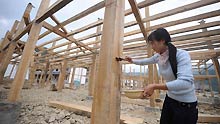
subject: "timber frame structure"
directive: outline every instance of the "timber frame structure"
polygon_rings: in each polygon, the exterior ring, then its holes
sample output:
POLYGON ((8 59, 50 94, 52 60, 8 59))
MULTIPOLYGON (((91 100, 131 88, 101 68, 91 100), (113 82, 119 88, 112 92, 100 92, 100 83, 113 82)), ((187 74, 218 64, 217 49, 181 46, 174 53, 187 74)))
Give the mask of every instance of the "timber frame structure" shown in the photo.
MULTIPOLYGON (((2 81, 7 68, 9 64, 19 64, 8 98, 9 101, 14 102, 18 100, 25 78, 28 68, 30 73, 29 80, 30 84, 34 82, 35 72, 37 69, 41 69, 43 74, 51 73, 52 69, 59 69, 60 73, 57 85, 58 92, 62 90, 64 83, 64 78, 66 75, 66 69, 71 67, 73 71, 77 67, 82 67, 89 68, 89 95, 94 97, 91 119, 91 124, 102 124, 108 122, 112 124, 119 124, 121 84, 122 80, 130 79, 134 77, 121 74, 122 66, 129 63, 119 62, 115 61, 115 57, 124 56, 130 56, 137 59, 149 57, 153 55, 153 51, 146 43, 147 35, 152 31, 160 27, 166 28, 195 21, 200 22, 196 25, 173 30, 169 30, 173 43, 177 47, 189 51, 192 59, 193 69, 198 69, 199 72, 205 70, 207 75, 198 75, 194 78, 202 81, 217 77, 219 92, 220 90, 220 69, 218 60, 220 55, 220 28, 219 30, 220 21, 212 21, 207 23, 203 20, 220 16, 220 10, 211 11, 206 13, 201 13, 197 15, 183 18, 151 26, 150 22, 167 17, 214 4, 219 3, 220 0, 202 0, 182 6, 150 16, 149 13, 149 6, 156 4, 163 0, 145 0, 139 3, 134 0, 128 0, 132 8, 125 10, 125 0, 108 0, 102 1, 77 14, 62 22, 61 22, 53 15, 74 0, 58 0, 49 7, 50 0, 42 0, 35 19, 30 20, 30 15, 33 5, 29 3, 20 21, 15 21, 11 30, 7 32, 0 45, 0 80, 2 81), (72 31, 66 31, 65 26, 69 24, 101 9, 105 7, 104 19, 96 19, 98 20, 72 31), (57 38, 36 45, 36 41, 48 36, 52 33, 57 34, 57 38), (211 60, 215 68, 216 75, 208 74, 206 62, 211 60), (97 31, 77 39, 73 36, 93 28, 97 31), (124 17, 133 14, 136 20, 124 23, 124 17), (128 32, 124 32, 125 29, 136 25, 140 26, 138 30, 133 30, 128 32), (56 27, 44 20, 50 18, 56 23, 56 27), (19 40, 26 34, 28 34, 28 38, 26 42, 19 40), (145 17, 141 17, 140 9, 145 9, 145 17), (142 37, 129 38, 138 34, 142 34, 142 37), (187 32, 199 31, 196 33, 187 34, 187 32), (48 29, 40 34, 42 28, 48 29), (58 44, 64 38, 66 42, 58 44), (49 43, 52 47, 45 48, 49 43), (207 29, 215 27, 212 31, 207 29), (58 49, 65 46, 65 49, 58 49), (96 40, 90 40, 94 38, 96 40)), ((142 87, 148 83, 164 81, 158 77, 157 66, 153 65, 148 65, 148 75, 143 75, 140 79, 143 83, 137 87, 142 87)), ((154 100, 159 93, 155 93, 150 99, 150 105, 155 106, 154 100)), ((42 80, 41 84, 43 87, 47 76, 41 76, 42 80)), ((47 80, 50 80, 49 76, 47 80)))

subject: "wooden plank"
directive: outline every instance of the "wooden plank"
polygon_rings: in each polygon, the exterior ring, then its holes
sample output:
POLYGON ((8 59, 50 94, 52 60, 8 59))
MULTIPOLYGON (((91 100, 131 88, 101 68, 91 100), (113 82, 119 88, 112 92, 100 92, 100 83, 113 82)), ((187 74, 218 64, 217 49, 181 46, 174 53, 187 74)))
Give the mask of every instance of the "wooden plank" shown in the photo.
POLYGON ((23 17, 24 21, 27 26, 30 22, 30 14, 33 7, 34 6, 30 3, 29 2, 23 15, 23 17))
MULTIPOLYGON (((148 65, 148 82, 152 84, 154 82, 153 79, 153 73, 154 69, 153 71, 153 65, 148 65)), ((150 96, 150 105, 151 107, 155 107, 155 99, 154 101, 155 97, 155 94, 154 94, 150 96)), ((151 45, 148 45, 147 49, 148 57, 147 55, 148 58, 154 55, 153 54, 153 53, 151 45)), ((149 14, 150 9, 149 11, 149 7, 146 7, 145 10, 145 16, 147 19, 150 15, 149 14)), ((150 22, 147 22, 146 25, 147 30, 150 26, 150 22)), ((143 85, 146 86, 146 85, 147 84, 143 85)))
POLYGON ((96 11, 104 7, 105 5, 105 1, 102 1, 93 6, 89 8, 78 14, 74 16, 69 19, 68 19, 60 24, 63 26, 64 26, 72 22, 77 20, 90 14, 91 13, 96 11))
MULTIPOLYGON (((58 91, 62 91, 62 90, 64 87, 64 81, 66 76, 67 62, 68 62, 67 59, 64 59, 62 63, 60 64, 62 64, 61 67, 59 76, 57 85, 57 89, 58 91)), ((71 44, 69 44, 68 47, 69 49, 71 46, 71 44)), ((70 51, 66 51, 65 54, 66 54, 70 51)))
POLYGON ((220 65, 217 57, 213 57, 215 58, 212 58, 212 62, 213 62, 216 74, 216 75, 218 82, 218 90, 220 94, 220 65))
POLYGON ((144 24, 143 24, 141 15, 139 10, 137 6, 137 4, 135 0, 129 0, 129 2, 131 6, 133 12, 137 22, 143 35, 147 42, 147 32, 145 30, 144 24))
MULTIPOLYGON (((97 67, 98 65, 97 63, 98 55, 94 54, 92 58, 92 63, 90 67, 89 80, 89 90, 88 94, 89 96, 93 96, 94 94, 94 92, 97 74, 96 75, 97 71, 97 67)), ((101 26, 100 24, 97 28, 96 32, 100 32, 101 30, 101 26)), ((97 41, 101 40, 99 36, 97 36, 96 38, 96 42, 97 41)), ((93 47, 97 46, 98 45, 94 45, 93 47)), ((103 21, 101 20, 99 19, 99 21, 103 21)))
POLYGON ((105 9, 104 19, 103 26, 103 31, 102 40, 100 51, 100 55, 98 72, 97 81, 95 85, 95 88, 94 99, 92 107, 91 124, 103 124, 107 122, 109 122, 109 124, 119 124, 120 122, 120 78, 119 76, 121 72, 120 71, 120 67, 121 69, 120 63, 115 60, 115 57, 123 55, 122 54, 123 33, 124 25, 124 7, 125 1, 123 0, 106 0, 105 3, 106 8, 105 9))
POLYGON ((43 27, 51 31, 52 32, 53 32, 58 35, 64 38, 67 37, 65 33, 56 28, 55 28, 50 24, 44 21, 43 23, 43 27))
POLYGON ((64 27, 60 25, 60 23, 57 18, 53 15, 50 17, 60 28, 61 26, 61 28, 66 35, 67 33, 67 31, 64 27))
MULTIPOLYGON (((30 31, 30 33, 27 41, 25 45, 23 53, 20 64, 19 65, 18 69, 11 87, 8 98, 8 101, 13 102, 17 101, 20 95, 20 92, 23 86, 25 78, 26 73, 32 56, 33 55, 36 42, 38 39, 39 34, 42 26, 42 24, 33 23, 33 25, 30 31)), ((43 13, 47 8, 49 5, 50 0, 43 0, 41 3, 40 7, 37 13, 37 17, 43 13)))
POLYGON ((211 123, 216 123, 220 122, 220 115, 211 115, 203 114, 199 114, 198 118, 198 122, 203 123, 208 123, 213 122, 211 123))
MULTIPOLYGON (((145 0, 137 4, 137 6, 139 9, 152 5, 162 1, 165 1, 163 0, 145 0)), ((133 10, 129 9, 125 11, 125 16, 132 14, 132 11, 133 10)))
MULTIPOLYGON (((185 23, 193 21, 195 21, 208 18, 214 17, 219 15, 220 11, 220 10, 216 10, 216 11, 209 12, 193 16, 185 18, 172 21, 164 23, 157 25, 152 26, 146 29, 146 31, 151 31, 161 27, 168 27, 176 25, 185 23)), ((126 37, 132 35, 137 34, 141 32, 140 30, 133 30, 135 31, 125 33, 124 37, 125 36, 126 37)), ((148 21, 144 21, 144 19, 141 21, 145 22, 149 22, 148 21)), ((126 27, 126 24, 125 25, 126 27)))
MULTIPOLYGON (((64 109, 70 111, 76 112, 78 114, 86 116, 91 116, 91 108, 89 107, 84 106, 80 105, 73 104, 57 101, 49 101, 49 106, 55 107, 60 109, 64 109)), ((143 123, 144 120, 140 118, 131 117, 123 115, 121 115, 121 120, 124 121, 125 124, 139 124, 143 123)))
POLYGON ((207 32, 194 33, 192 34, 186 35, 175 37, 172 38, 172 41, 177 41, 186 40, 193 39, 197 38, 206 37, 217 35, 219 35, 220 33, 220 29, 216 29, 216 30, 207 31, 207 32))
POLYGON ((59 0, 56 2, 47 9, 46 12, 42 13, 41 15, 37 16, 36 21, 36 23, 40 23, 55 13, 59 10, 61 9, 68 4, 74 0, 59 0))
POLYGON ((62 66, 60 70, 58 81, 57 85, 57 89, 58 91, 62 91, 62 90, 64 87, 64 82, 66 74, 67 62, 67 60, 65 60, 62 62, 62 66))
POLYGON ((8 49, 4 50, 0 53, 1 54, 0 57, 1 55, 0 66, 0 82, 2 82, 4 77, 5 71, 6 73, 7 68, 10 63, 10 61, 14 52, 14 50, 16 46, 16 42, 10 42, 8 38, 8 37, 12 37, 10 35, 14 34, 16 29, 17 29, 17 27, 19 23, 18 21, 15 21, 12 27, 11 32, 6 33, 6 34, 2 42, 3 42, 3 46, 5 43, 9 43, 8 49))
MULTIPOLYGON (((60 25, 64 26, 83 17, 87 16, 87 15, 100 9, 104 7, 104 1, 101 2, 89 8, 69 19, 68 19, 60 24, 60 25)), ((159 2, 163 1, 164 0, 150 0, 146 1, 143 1, 139 3, 138 4, 138 8, 141 8, 152 5, 159 2)), ((125 16, 132 14, 132 10, 130 9, 129 9, 125 11, 125 16)), ((51 32, 52 31, 47 31, 43 33, 39 38, 41 38, 45 36, 51 32)), ((70 36, 73 35, 75 33, 77 33, 74 31, 72 32, 71 32, 66 36, 70 36)), ((96 24, 97 26, 103 24, 103 21, 99 21, 101 22, 98 22, 98 24, 96 24)), ((59 28, 59 26, 54 26, 57 28, 59 28)), ((79 30, 83 30, 83 28, 81 29, 80 27, 79 30)), ((45 42, 44 44, 47 45, 45 44, 50 44, 45 42)), ((90 28, 93 27, 92 25, 90 28)), ((76 29, 77 32, 78 33, 78 32, 76 29)))
MULTIPOLYGON (((101 19, 95 22, 85 26, 77 29, 73 31, 72 31, 66 35, 68 36, 77 34, 83 31, 85 31, 89 29, 93 28, 97 26, 101 26, 99 25, 103 24, 103 20, 101 19)), ((100 32, 100 31, 99 30, 99 32, 100 32)))
MULTIPOLYGON (((205 6, 219 2, 220 2, 220 0, 207 0, 209 1, 204 0, 200 0, 200 1, 192 3, 176 8, 160 13, 152 16, 148 18, 143 19, 143 21, 147 22, 150 21, 151 21, 165 17, 177 14, 183 12, 195 9, 201 7, 205 6)), ((163 27, 162 25, 161 27, 163 27)))

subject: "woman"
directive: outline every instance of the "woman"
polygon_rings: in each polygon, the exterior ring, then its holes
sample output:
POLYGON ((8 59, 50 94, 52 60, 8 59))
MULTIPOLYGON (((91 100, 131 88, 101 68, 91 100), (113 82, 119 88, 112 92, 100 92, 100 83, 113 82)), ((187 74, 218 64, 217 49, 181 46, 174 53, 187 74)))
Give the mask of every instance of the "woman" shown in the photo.
POLYGON ((157 63, 159 68, 160 73, 166 81, 166 84, 161 84, 155 83, 147 85, 144 90, 144 96, 150 97, 153 94, 154 90, 167 90, 167 94, 165 98, 163 106, 161 115, 160 124, 196 124, 198 118, 197 99, 195 92, 194 80, 192 72, 192 68, 190 56, 188 52, 180 49, 176 49, 176 47, 170 43, 171 39, 169 34, 167 30, 163 28, 159 28, 150 34, 148 38, 148 42, 152 47, 152 48, 156 53, 152 57, 141 60, 136 60, 129 57, 125 57, 125 60, 131 63, 139 65, 145 65, 157 63))

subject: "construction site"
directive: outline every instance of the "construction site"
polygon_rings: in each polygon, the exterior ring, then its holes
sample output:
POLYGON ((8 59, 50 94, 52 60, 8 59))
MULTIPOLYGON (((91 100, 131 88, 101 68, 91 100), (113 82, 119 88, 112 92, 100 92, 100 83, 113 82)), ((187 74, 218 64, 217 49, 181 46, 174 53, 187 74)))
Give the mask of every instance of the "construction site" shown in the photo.
POLYGON ((144 87, 153 83, 162 84, 166 84, 166 80, 162 76, 159 71, 157 64, 143 65, 135 65, 125 61, 121 61, 124 57, 128 56, 134 59, 142 59, 154 56, 155 52, 148 43, 147 38, 152 31, 162 27, 168 30, 171 37, 172 44, 179 49, 187 51, 190 54, 196 94, 198 101, 198 124, 220 124, 220 68, 219 64, 220 58, 220 0, 185 0, 181 1, 169 0, 86 0, 38 0, 39 6, 32 3, 27 4, 21 13, 21 17, 15 20, 10 29, 7 29, 0 42, 0 124, 159 124, 161 112, 165 96, 167 91, 157 90, 149 97, 142 98, 139 93, 143 93, 144 87))

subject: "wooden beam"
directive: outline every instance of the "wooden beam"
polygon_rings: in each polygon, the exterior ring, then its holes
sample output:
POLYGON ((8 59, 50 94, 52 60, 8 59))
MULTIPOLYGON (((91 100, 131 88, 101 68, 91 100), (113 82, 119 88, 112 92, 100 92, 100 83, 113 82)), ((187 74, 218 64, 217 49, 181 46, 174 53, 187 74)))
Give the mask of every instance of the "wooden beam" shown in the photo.
POLYGON ((67 60, 65 60, 62 62, 62 66, 60 70, 58 81, 57 85, 57 89, 58 91, 62 91, 62 90, 64 87, 64 82, 66 74, 67 62, 67 60))
POLYGON ((40 23, 55 13, 59 10, 61 9, 68 4, 74 0, 59 0, 56 2, 47 9, 46 12, 43 13, 39 16, 37 16, 36 21, 36 23, 40 23))
POLYGON ((220 67, 219 62, 217 57, 213 57, 215 58, 212 58, 212 62, 213 62, 216 74, 216 75, 218 82, 218 91, 220 94, 220 67))
POLYGON ((24 21, 27 26, 30 22, 30 13, 33 7, 34 6, 30 3, 29 2, 23 15, 23 17, 24 21))
MULTIPOLYGON (((75 113, 80 113, 85 116, 89 116, 90 118, 91 114, 91 108, 89 107, 84 106, 80 105, 73 104, 57 101, 49 101, 49 106, 55 107, 60 109, 64 109, 70 111, 77 112, 75 113)), ((144 120, 140 118, 130 117, 125 115, 121 115, 121 121, 125 122, 123 123, 126 124, 138 124, 143 123, 144 120)))
POLYGON ((60 23, 57 18, 53 15, 50 17, 58 26, 60 26, 64 33, 67 34, 67 30, 62 26, 61 27, 60 23))
MULTIPOLYGON (((89 14, 91 14, 91 13, 96 11, 104 7, 104 1, 101 2, 89 8, 69 19, 68 19, 60 24, 60 25, 64 26, 70 23, 86 16, 89 14)), ((138 7, 139 9, 144 7, 152 5, 159 2, 164 1, 162 0, 147 0, 149 1, 145 1, 138 3, 138 7)), ((125 11, 125 16, 132 14, 132 10, 130 9, 129 9, 125 11)), ((50 32, 51 34, 51 31, 47 31, 43 33, 39 38, 41 38, 49 34, 50 32)), ((67 36, 73 35, 75 33, 78 33, 77 29, 76 32, 74 31, 69 33, 67 36)), ((99 24, 94 24, 98 26, 99 25, 103 24, 103 21, 99 22, 97 23, 99 24)), ((45 41, 44 45, 51 43, 51 42, 46 43, 45 41)), ((83 28, 79 28, 78 30, 83 30, 83 28)), ((58 28, 61 26, 56 26, 54 27, 58 28)), ((94 26, 89 27, 91 28, 94 26)))
MULTIPOLYGON (((206 1, 202 0, 197 2, 196 2, 181 6, 170 10, 166 11, 153 15, 148 18, 144 18, 143 20, 144 22, 148 22, 152 21, 166 17, 180 13, 188 11, 201 7, 212 4, 219 2, 219 0, 212 0, 206 1)), ((124 26, 127 27, 132 26, 137 24, 137 22, 135 21, 133 21, 128 23, 124 26)), ((143 2, 145 2, 144 0, 143 2)), ((162 25, 161 27, 163 27, 162 25)), ((149 3, 149 0, 148 1, 149 3)))
POLYGON ((107 122, 110 124, 119 124, 120 122, 120 78, 119 76, 121 72, 119 71, 121 70, 120 63, 115 60, 115 57, 123 55, 122 54, 123 33, 124 25, 124 7, 125 1, 123 0, 106 0, 105 3, 106 8, 105 9, 104 19, 103 26, 103 31, 101 47, 100 51, 100 55, 98 73, 97 82, 95 85, 94 101, 93 102, 92 109, 91 124, 103 124, 107 122))
POLYGON ((13 25, 10 33, 6 33, 5 37, 3 41, 3 43, 10 43, 8 49, 5 50, 0 53, 1 54, 0 57, 1 55, 0 72, 0 82, 2 82, 4 77, 5 71, 6 73, 7 68, 10 63, 12 56, 14 52, 15 46, 16 48, 16 42, 10 42, 8 38, 9 35, 14 34, 16 29, 17 29, 18 23, 18 21, 15 21, 13 25))
MULTIPOLYGON (((218 16, 220 12, 220 10, 216 10, 214 11, 205 13, 189 17, 181 19, 168 22, 157 25, 152 26, 148 28, 146 28, 146 31, 151 31, 161 27, 168 27, 176 25, 185 23, 199 20, 213 17, 218 16)), ((136 34, 141 33, 141 31, 139 30, 135 30, 130 32, 125 33, 124 37, 125 35, 125 37, 136 34)), ((146 18, 141 21, 145 22, 149 22, 148 21, 144 21, 146 18)), ((128 24, 125 24, 125 28, 126 26, 128 24)))
POLYGON ((220 116, 218 115, 213 115, 203 114, 199 114, 198 118, 198 122, 203 123, 212 123, 210 122, 215 123, 216 123, 220 122, 220 116))
MULTIPOLYGON (((66 75, 67 63, 67 59, 64 59, 62 63, 60 64, 62 64, 61 67, 59 76, 57 85, 57 89, 58 91, 62 91, 62 90, 64 86, 64 82, 66 75)), ((68 47, 69 49, 71 46, 71 44, 69 44, 68 47)), ((65 54, 66 54, 70 51, 66 51, 65 54)))
POLYGON ((197 38, 206 37, 217 35, 219 35, 220 33, 220 29, 215 29, 217 30, 213 30, 205 32, 194 33, 192 34, 186 35, 175 37, 172 38, 172 41, 177 41, 186 40, 193 39, 197 38))
MULTIPOLYGON (((36 42, 38 39, 39 34, 42 26, 42 24, 33 23, 33 27, 32 25, 29 36, 24 49, 20 64, 19 65, 18 69, 11 87, 8 98, 8 101, 13 102, 17 101, 20 95, 20 92, 23 86, 25 78, 26 73, 32 56, 33 55, 36 42)), ((41 4, 36 17, 38 17, 46 10, 49 5, 50 0, 42 0, 41 4)))
MULTIPOLYGON (((153 82, 153 74, 154 70, 153 69, 153 65, 148 65, 148 81, 151 85, 153 82)), ((156 103, 155 105, 155 94, 152 94, 151 98, 150 96, 150 105, 151 107, 155 107, 156 103)), ((153 53, 151 45, 148 45, 147 49, 148 57, 147 55, 148 58, 154 55, 153 54, 153 53)), ((147 19, 150 15, 149 14, 150 12, 149 7, 146 7, 145 10, 145 16, 147 19)), ((150 22, 147 22, 146 24, 146 28, 149 28, 150 26, 150 22)), ((147 84, 143 85, 146 86, 146 85, 147 84)))
MULTIPOLYGON (((139 9, 150 6, 151 5, 155 4, 159 2, 163 1, 165 0, 145 0, 137 4, 137 6, 139 9)), ((125 16, 132 14, 132 10, 130 9, 129 9, 125 11, 125 16)))
POLYGON ((137 22, 144 37, 147 42, 147 33, 145 29, 145 27, 142 21, 141 15, 136 2, 135 0, 129 0, 129 2, 131 6, 133 12, 137 22))

